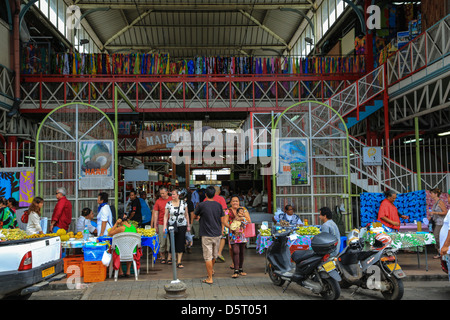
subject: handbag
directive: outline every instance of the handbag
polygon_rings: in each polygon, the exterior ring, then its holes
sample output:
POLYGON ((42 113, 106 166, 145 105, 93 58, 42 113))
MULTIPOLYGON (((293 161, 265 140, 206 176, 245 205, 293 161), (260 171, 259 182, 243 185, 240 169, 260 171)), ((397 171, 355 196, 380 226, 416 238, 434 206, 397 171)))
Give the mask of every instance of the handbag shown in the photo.
POLYGON ((251 223, 247 224, 244 230, 244 236, 247 238, 255 237, 256 235, 255 229, 255 225, 254 223, 251 223))
POLYGON ((175 234, 176 233, 178 232, 178 227, 177 222, 179 214, 180 208, 182 204, 181 200, 180 203, 178 207, 177 213, 175 215, 175 221, 173 223, 169 223, 169 226, 172 226, 175 234))

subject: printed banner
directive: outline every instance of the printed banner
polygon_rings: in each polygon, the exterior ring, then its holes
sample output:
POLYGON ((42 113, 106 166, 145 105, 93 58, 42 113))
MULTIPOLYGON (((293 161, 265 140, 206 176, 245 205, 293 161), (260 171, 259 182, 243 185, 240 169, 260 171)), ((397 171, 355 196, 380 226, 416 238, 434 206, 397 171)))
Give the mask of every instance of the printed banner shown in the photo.
POLYGON ((17 200, 19 204, 19 207, 28 207, 31 203, 34 197, 34 168, 28 167, 21 168, 4 168, 0 169, 0 197, 11 198, 11 197, 17 200))
POLYGON ((79 190, 95 190, 114 189, 114 141, 110 140, 102 140, 98 141, 84 141, 80 142, 80 177, 79 190))
POLYGON ((278 167, 277 186, 292 186, 309 185, 309 170, 308 138, 279 138, 277 142, 278 167))

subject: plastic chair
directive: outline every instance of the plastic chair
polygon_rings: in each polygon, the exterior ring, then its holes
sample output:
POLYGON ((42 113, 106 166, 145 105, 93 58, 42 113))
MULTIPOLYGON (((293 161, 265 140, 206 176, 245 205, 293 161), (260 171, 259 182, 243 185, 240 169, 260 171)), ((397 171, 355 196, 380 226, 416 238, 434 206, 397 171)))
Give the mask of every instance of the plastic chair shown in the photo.
MULTIPOLYGON (((128 232, 125 232, 114 235, 112 239, 112 245, 111 247, 113 251, 117 247, 120 253, 120 262, 133 262, 133 266, 135 275, 135 280, 138 280, 138 271, 136 265, 136 263, 133 258, 133 252, 136 247, 141 247, 141 235, 138 233, 128 232)), ((115 270, 115 281, 117 281, 118 275, 119 270, 115 270)), ((112 261, 111 259, 110 272, 110 278, 112 271, 112 261)))

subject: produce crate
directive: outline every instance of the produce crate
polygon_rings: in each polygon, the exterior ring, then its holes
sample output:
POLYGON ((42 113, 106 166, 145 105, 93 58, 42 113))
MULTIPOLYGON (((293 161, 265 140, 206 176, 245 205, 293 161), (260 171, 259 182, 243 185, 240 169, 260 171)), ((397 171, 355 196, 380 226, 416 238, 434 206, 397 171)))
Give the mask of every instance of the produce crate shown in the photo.
POLYGON ((102 263, 100 260, 100 262, 96 261, 83 261, 82 264, 83 264, 84 282, 87 283, 96 282, 100 282, 105 281, 106 277, 107 269, 102 263))
POLYGON ((63 257, 64 265, 64 273, 66 273, 68 277, 74 274, 75 272, 75 270, 71 270, 71 272, 69 275, 67 272, 68 267, 71 266, 75 266, 79 267, 80 272, 79 276, 82 277, 83 277, 83 267, 82 263, 84 260, 84 256, 82 255, 71 255, 64 258, 63 257))
POLYGON ((104 253, 107 249, 107 245, 102 245, 104 246, 85 246, 83 247, 84 259, 86 261, 101 261, 104 253))

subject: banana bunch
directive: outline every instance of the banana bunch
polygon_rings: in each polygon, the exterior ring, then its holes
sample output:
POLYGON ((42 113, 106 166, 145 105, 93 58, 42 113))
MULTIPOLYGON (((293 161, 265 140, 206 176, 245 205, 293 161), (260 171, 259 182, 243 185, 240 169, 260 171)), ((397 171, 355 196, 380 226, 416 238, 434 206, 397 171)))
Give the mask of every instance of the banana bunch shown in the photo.
POLYGON ((320 233, 320 229, 316 227, 312 226, 307 226, 309 227, 301 227, 296 230, 296 233, 299 235, 315 235, 320 233))
POLYGON ((267 229, 260 229, 259 231, 261 236, 271 236, 271 231, 268 227, 267 229))
POLYGON ((154 228, 147 229, 143 228, 137 228, 137 232, 143 236, 148 237, 152 237, 156 235, 156 229, 154 228))
POLYGON ((39 234, 27 235, 23 238, 26 239, 31 239, 47 237, 53 237, 58 235, 56 233, 52 233, 50 234, 39 234))

